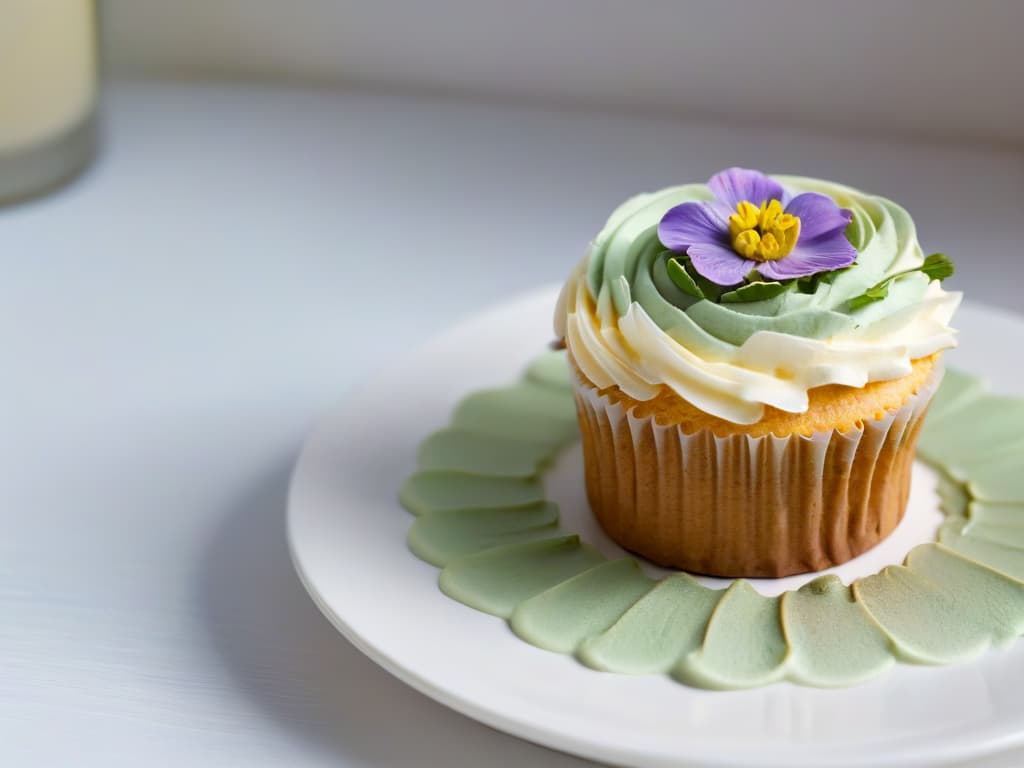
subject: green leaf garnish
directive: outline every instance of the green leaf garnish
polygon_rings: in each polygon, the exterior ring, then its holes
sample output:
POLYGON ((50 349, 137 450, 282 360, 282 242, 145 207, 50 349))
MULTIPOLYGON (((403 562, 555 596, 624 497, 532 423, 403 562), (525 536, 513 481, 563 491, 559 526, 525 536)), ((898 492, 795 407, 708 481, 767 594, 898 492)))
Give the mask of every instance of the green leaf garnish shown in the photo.
POLYGON ((753 302, 769 299, 779 295, 793 287, 794 283, 768 282, 750 282, 734 290, 721 295, 720 302, 725 303, 753 302))
POLYGON ((856 310, 887 297, 889 289, 889 281, 884 281, 868 289, 865 293, 853 298, 849 302, 849 306, 851 310, 856 310))
POLYGON ((921 271, 932 280, 936 280, 941 281, 953 275, 955 270, 953 262, 943 253, 935 253, 927 257, 920 268, 921 271))
POLYGON ((698 299, 704 299, 704 293, 693 278, 677 258, 669 258, 666 263, 666 269, 669 276, 672 281, 680 290, 689 295, 698 299))
POLYGON ((942 281, 954 274, 954 266, 951 260, 943 253, 936 253, 928 256, 920 266, 899 272, 884 279, 860 295, 849 300, 849 306, 851 310, 857 310, 887 297, 891 283, 898 278, 917 272, 923 273, 931 280, 942 281))

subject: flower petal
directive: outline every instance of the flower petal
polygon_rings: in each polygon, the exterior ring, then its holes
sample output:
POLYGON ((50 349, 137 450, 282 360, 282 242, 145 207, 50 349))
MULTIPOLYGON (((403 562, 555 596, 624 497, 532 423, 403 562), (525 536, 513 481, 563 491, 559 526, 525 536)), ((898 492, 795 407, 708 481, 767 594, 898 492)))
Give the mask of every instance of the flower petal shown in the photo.
POLYGON ((709 180, 708 185, 714 196, 731 210, 740 202, 746 200, 758 206, 764 201, 774 199, 782 200, 784 193, 782 185, 760 172, 755 170, 733 167, 717 173, 709 180))
POLYGON ((744 258, 728 247, 715 244, 694 244, 687 251, 693 265, 699 274, 720 286, 730 286, 740 283, 749 272, 754 263, 750 260, 744 258))
POLYGON ((800 240, 811 240, 837 231, 844 232, 852 218, 852 211, 840 208, 832 198, 820 193, 808 192, 794 197, 785 208, 786 213, 796 216, 800 219, 800 240))
POLYGON ((718 204, 710 202, 686 202, 672 208, 662 218, 658 226, 658 236, 663 245, 672 250, 683 251, 694 243, 726 243, 728 238, 728 224, 727 215, 718 204))
POLYGON ((839 230, 833 230, 832 234, 817 238, 805 243, 802 237, 790 254, 779 260, 762 262, 757 265, 758 271, 764 276, 774 280, 781 280, 812 275, 821 272, 831 271, 849 266, 856 260, 857 252, 847 238, 839 230))

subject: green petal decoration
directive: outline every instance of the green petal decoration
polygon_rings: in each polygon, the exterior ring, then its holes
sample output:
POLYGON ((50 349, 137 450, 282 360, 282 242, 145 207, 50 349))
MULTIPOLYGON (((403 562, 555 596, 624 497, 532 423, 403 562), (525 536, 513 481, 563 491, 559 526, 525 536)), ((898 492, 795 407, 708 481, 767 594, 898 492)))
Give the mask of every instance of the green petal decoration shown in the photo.
POLYGON ((419 465, 421 469, 436 470, 455 470, 476 475, 526 478, 535 476, 551 455, 550 444, 542 442, 533 442, 452 428, 433 433, 421 444, 419 454, 419 465))
POLYGON ((577 535, 569 535, 530 542, 501 545, 452 561, 442 570, 439 585, 443 592, 457 600, 485 612, 509 619, 519 604, 577 575, 600 565, 603 559, 598 553, 581 543, 577 535))
POLYGON ((572 397, 572 385, 566 356, 562 350, 551 350, 536 357, 529 365, 525 373, 525 378, 528 383, 552 387, 565 393, 572 397))
POLYGON ((530 381, 525 381, 505 388, 478 391, 467 396, 456 407, 452 420, 452 426, 466 431, 529 442, 539 442, 549 446, 560 446, 574 440, 578 433, 574 403, 570 393, 530 381))
POLYGON ((798 589, 783 594, 781 604, 782 626, 794 659, 787 675, 796 682, 823 687, 848 686, 870 679, 894 663, 889 640, 860 603, 855 600, 850 588, 833 574, 814 579, 798 589))
POLYGON ((534 502, 527 505, 477 509, 438 510, 419 516, 410 529, 408 540, 410 549, 420 558, 438 567, 443 567, 453 560, 501 545, 552 537, 557 534, 558 507, 550 502, 534 502))
POLYGON ((700 648, 709 618, 724 592, 708 589, 687 574, 679 572, 658 582, 603 633, 590 639, 580 647, 579 658, 584 664, 598 670, 635 674, 666 673, 681 659, 700 648))
POLYGON ((951 412, 930 416, 922 430, 919 455, 931 462, 942 466, 955 480, 962 481, 970 477, 973 471, 984 472, 991 463, 1008 457, 1021 455, 1024 449, 1024 399, 985 394, 974 398, 951 412))
POLYGON ((543 489, 537 480, 497 476, 480 476, 459 471, 439 470, 422 470, 408 477, 400 492, 400 500, 405 507, 417 515, 444 510, 475 508, 500 508, 520 506, 543 501, 543 489))
POLYGON ((956 369, 946 369, 940 390, 935 394, 929 407, 930 418, 934 421, 945 416, 976 399, 984 393, 986 386, 982 380, 976 377, 970 376, 956 369))
POLYGON ((558 507, 545 499, 540 474, 578 433, 565 352, 548 352, 532 362, 520 383, 470 394, 456 407, 452 425, 427 437, 419 452, 419 468, 402 487, 399 500, 417 516, 408 536, 409 548, 422 559, 442 569, 438 586, 452 599, 504 619, 524 642, 573 657, 593 669, 629 674, 663 674, 682 684, 710 688, 747 688, 784 680, 815 687, 851 686, 872 678, 898 662, 921 664, 953 664, 1014 641, 1024 630, 1024 431, 1024 399, 991 395, 979 379, 950 369, 933 401, 918 453, 941 471, 937 495, 946 518, 938 542, 915 546, 904 562, 845 586, 836 576, 822 576, 776 598, 763 597, 742 579, 725 590, 709 589, 684 572, 653 580, 632 557, 609 560, 558 526, 558 507))
POLYGON ((630 606, 651 589, 655 581, 644 575, 635 560, 628 558, 603 563, 518 604, 510 620, 510 626, 515 633, 528 642, 544 649, 572 655, 586 640, 607 630, 630 606))
POLYGON ((704 299, 704 293, 698 285, 695 280, 683 266, 677 258, 669 258, 666 263, 667 272, 673 283, 682 291, 688 295, 700 299, 704 299))
POLYGON ((760 301, 773 298, 795 287, 795 282, 784 283, 778 282, 751 282, 735 290, 722 294, 719 300, 723 303, 735 303, 760 301))
POLYGON ((729 689, 762 685, 782 678, 788 651, 788 646, 782 629, 779 597, 765 598, 744 580, 738 579, 726 590, 712 612, 705 627, 702 645, 699 649, 683 657, 673 672, 673 676, 692 685, 713 689, 729 689))

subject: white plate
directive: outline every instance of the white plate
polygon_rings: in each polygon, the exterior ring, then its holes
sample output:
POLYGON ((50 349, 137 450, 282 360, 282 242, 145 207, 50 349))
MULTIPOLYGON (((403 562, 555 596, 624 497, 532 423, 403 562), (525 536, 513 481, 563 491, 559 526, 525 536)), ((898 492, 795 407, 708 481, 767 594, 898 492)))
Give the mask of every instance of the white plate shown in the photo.
MULTIPOLYGON (((502 620, 473 610, 444 596, 436 586, 438 570, 410 554, 404 541, 413 518, 397 504, 397 488, 413 469, 416 446, 427 433, 446 424, 455 401, 471 390, 511 382, 551 338, 550 320, 556 289, 547 287, 465 322, 400 361, 326 416, 311 435, 296 466, 289 498, 288 535, 297 572, 318 606, 342 633, 372 659, 415 688, 462 713, 520 737, 600 761, 645 768, 686 765, 830 766, 929 765, 971 758, 1024 742, 1024 642, 961 666, 932 668, 898 665, 875 681, 850 689, 818 690, 782 683, 748 691, 714 692, 690 688, 660 676, 630 676, 594 672, 568 657, 537 649, 514 636, 502 620)), ((960 312, 961 348, 948 356, 949 363, 988 376, 997 390, 1019 393, 1023 366, 1008 350, 1024 349, 1024 319, 971 305, 960 312)), ((845 578, 900 560, 909 547, 933 535, 936 520, 927 472, 916 474, 913 506, 896 537, 838 573, 845 578)), ((548 479, 549 496, 563 504, 563 524, 607 551, 613 547, 586 517, 570 513, 583 507, 578 445, 563 457, 548 479)), ((781 586, 768 581, 759 588, 776 593, 781 586)))

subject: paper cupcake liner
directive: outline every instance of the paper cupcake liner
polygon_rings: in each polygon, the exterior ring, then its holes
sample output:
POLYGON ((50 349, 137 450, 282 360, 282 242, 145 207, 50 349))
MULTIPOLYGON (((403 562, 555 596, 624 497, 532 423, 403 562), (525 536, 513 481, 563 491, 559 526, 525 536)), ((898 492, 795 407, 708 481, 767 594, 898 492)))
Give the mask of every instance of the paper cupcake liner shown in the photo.
POLYGON ((939 367, 926 385, 900 408, 857 429, 782 437, 734 435, 719 438, 709 428, 686 435, 678 425, 659 425, 653 416, 639 417, 574 374, 574 389, 582 435, 586 487, 591 509, 606 532, 621 546, 662 566, 718 576, 775 577, 820 570, 845 562, 876 545, 897 527, 906 507, 916 442, 929 403, 942 377, 939 367))

